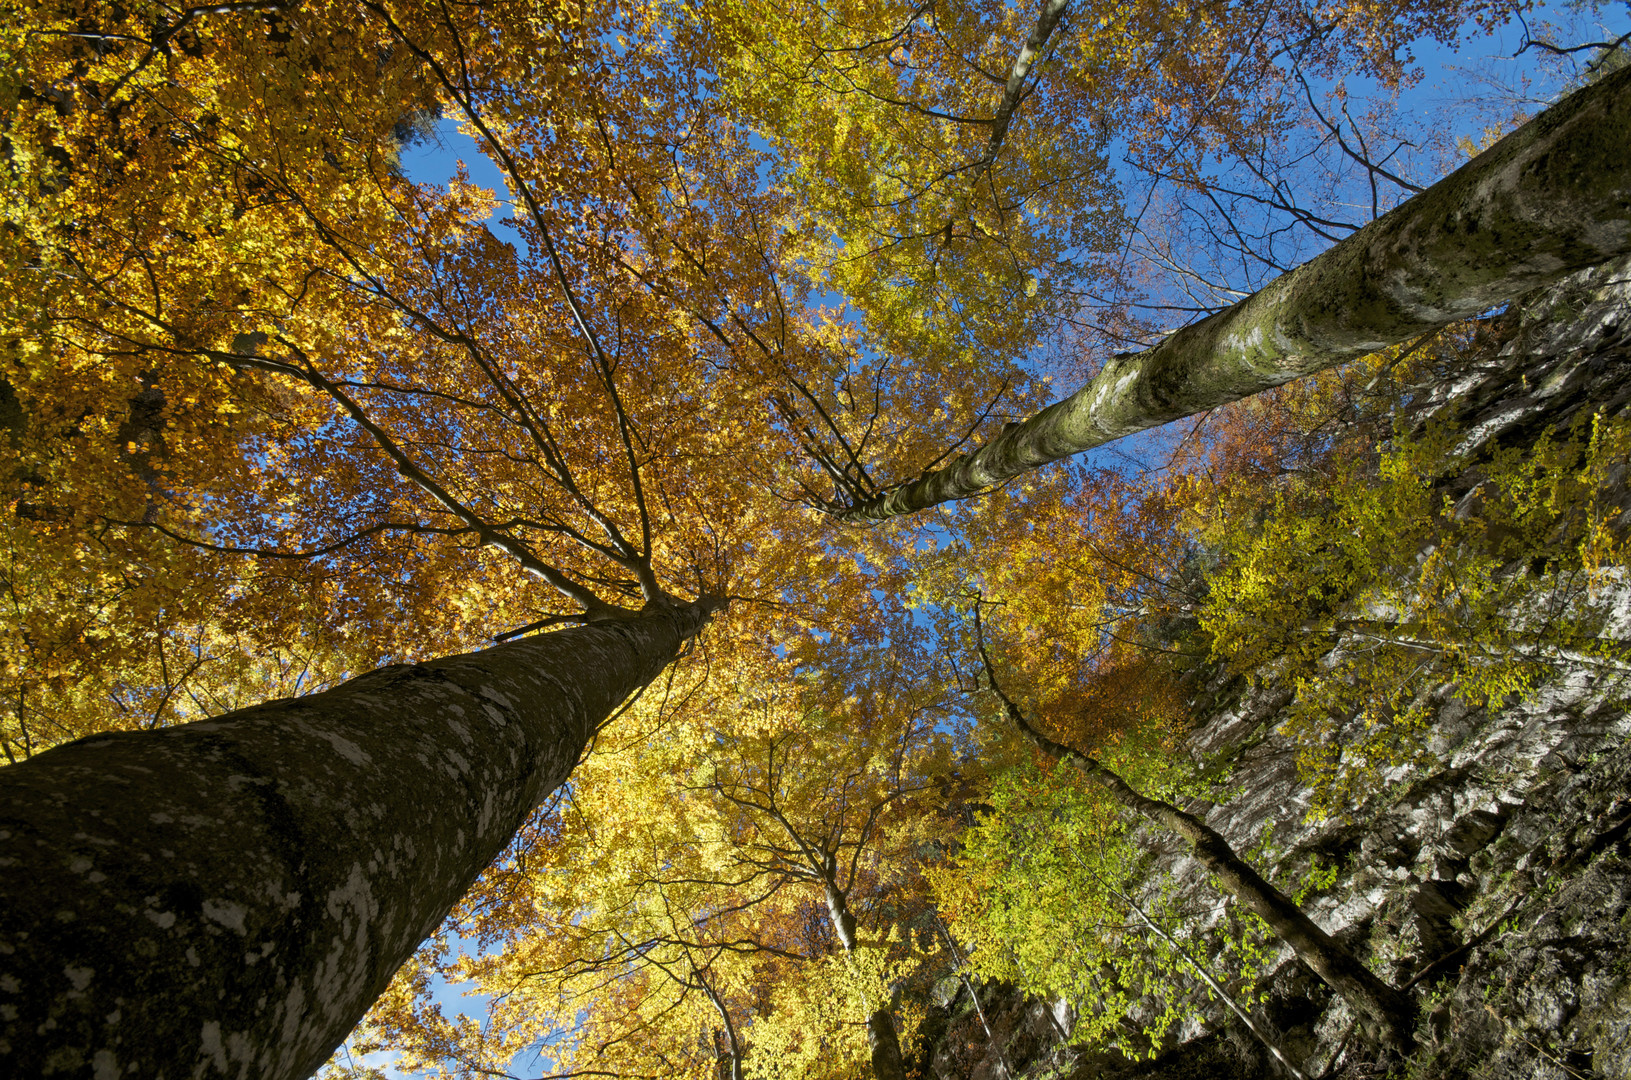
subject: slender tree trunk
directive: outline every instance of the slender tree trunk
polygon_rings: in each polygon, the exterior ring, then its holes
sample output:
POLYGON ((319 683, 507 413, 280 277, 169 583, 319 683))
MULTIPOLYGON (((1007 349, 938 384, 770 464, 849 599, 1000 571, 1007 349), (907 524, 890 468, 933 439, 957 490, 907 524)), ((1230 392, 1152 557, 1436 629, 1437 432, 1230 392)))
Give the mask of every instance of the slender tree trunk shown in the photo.
POLYGON ((1235 853, 1224 837, 1198 818, 1164 801, 1142 795, 1100 762, 1039 732, 997 684, 993 666, 981 637, 979 646, 993 690, 1003 703, 1011 721, 1034 746, 1057 759, 1070 762, 1118 802, 1188 841, 1193 855, 1236 900, 1257 916, 1361 1016, 1378 1039, 1397 1048, 1411 1047, 1416 1009, 1410 996, 1388 985, 1302 912, 1300 908, 1235 853))
MULTIPOLYGON (((868 1018, 868 1040, 874 1076, 879 1080, 905 1080, 904 1058, 899 1045, 898 1036, 886 1001, 873 1010, 868 1018)), ((848 908, 846 894, 837 887, 833 865, 829 862, 823 881, 831 922, 837 937, 846 954, 853 954, 857 944, 855 918, 848 908)))
POLYGON ((728 1069, 728 1080, 744 1080, 743 1073, 742 1051, 735 1026, 726 1003, 699 971, 696 975, 698 983, 717 1010, 723 1022, 729 1056, 728 1069))
POLYGON ((1069 5, 1069 0, 1045 0, 1036 25, 1016 57, 1005 85, 1004 95, 992 119, 988 145, 981 162, 981 168, 989 169, 999 153, 1016 111, 1028 95, 1027 78, 1069 5))
POLYGON ((533 808, 569 776, 599 721, 663 669, 718 605, 708 600, 683 609, 569 629, 434 662, 380 669, 321 694, 269 703, 169 730, 91 736, 0 770, 0 1055, 6 1075, 304 1080, 345 1037, 393 974, 503 848, 533 808))
POLYGON ((1300 908, 1236 854, 1224 838, 1198 818, 1166 802, 1144 796, 1096 760, 1037 735, 1047 751, 1069 761, 1108 792, 1116 801, 1189 841, 1193 856, 1248 910, 1260 917, 1315 973, 1369 1021, 1377 1036, 1390 1045, 1407 1049, 1413 1041, 1412 1030, 1416 1010, 1410 998, 1385 983, 1302 912, 1300 908))
POLYGON ((1203 963, 1195 959, 1188 949, 1170 935, 1130 896, 1110 889, 1142 921, 1149 930, 1167 943, 1181 959, 1189 965, 1208 987, 1270 1052, 1294 1080, 1308 1080, 1307 1075, 1293 1063, 1265 1028, 1254 1021, 1249 1010, 1241 1005, 1212 975, 1203 963))
POLYGON ((1174 333, 1152 349, 1115 357, 1086 387, 1008 430, 970 455, 856 504, 838 516, 849 521, 879 521, 975 495, 1020 473, 1163 423, 1210 409, 1468 318, 1585 267, 1631 252, 1631 68, 1606 77, 1548 109, 1448 177, 1233 307, 1174 333))
POLYGON ((886 1006, 881 1006, 872 1012, 868 1019, 868 1039, 874 1076, 879 1080, 905 1080, 904 1062, 892 1016, 886 1006))

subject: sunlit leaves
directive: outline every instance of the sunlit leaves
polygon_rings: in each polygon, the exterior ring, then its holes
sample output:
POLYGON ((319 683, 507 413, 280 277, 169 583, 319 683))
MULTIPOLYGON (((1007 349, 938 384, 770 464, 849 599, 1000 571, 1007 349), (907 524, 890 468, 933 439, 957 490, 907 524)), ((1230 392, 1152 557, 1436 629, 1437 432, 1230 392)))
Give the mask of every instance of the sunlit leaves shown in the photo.
POLYGON ((1597 419, 1590 428, 1543 438, 1528 451, 1501 449, 1473 464, 1454 453, 1454 433, 1440 427, 1419 440, 1399 440, 1382 455, 1373 475, 1360 461, 1341 465, 1320 485, 1293 484, 1276 493, 1261 522, 1232 521, 1221 536, 1226 568, 1214 581, 1202 619, 1217 653, 1242 670, 1261 668, 1296 684, 1298 695, 1285 727, 1297 740, 1302 773, 1315 792, 1312 815, 1340 814, 1386 778, 1390 769, 1428 756, 1439 686, 1473 706, 1500 705, 1529 691, 1560 665, 1577 665, 1615 677, 1624 672, 1624 646, 1608 627, 1608 599, 1618 587, 1623 547, 1613 523, 1619 511, 1604 502, 1605 479, 1627 459, 1625 425, 1597 419), (1455 500, 1440 485, 1470 467, 1471 489, 1455 500))

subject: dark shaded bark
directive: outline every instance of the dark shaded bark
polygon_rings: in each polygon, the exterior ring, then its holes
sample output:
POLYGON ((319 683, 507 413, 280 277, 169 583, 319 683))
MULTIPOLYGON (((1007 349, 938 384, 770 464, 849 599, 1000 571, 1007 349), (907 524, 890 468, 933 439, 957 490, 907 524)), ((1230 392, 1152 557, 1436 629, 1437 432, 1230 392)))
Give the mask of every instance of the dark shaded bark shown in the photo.
POLYGON ((726 1038, 728 1061, 723 1063, 727 1072, 727 1080, 744 1080, 742 1050, 735 1026, 726 1003, 699 972, 696 976, 697 982, 715 1007, 721 1018, 726 1038))
POLYGON ((1410 996, 1388 985, 1302 912, 1300 908, 1237 855, 1225 838, 1198 818, 1165 801, 1146 797, 1095 759, 1040 733, 996 683, 994 669, 982 639, 979 645, 991 686, 1002 702, 1011 722, 1033 746, 1054 758, 1071 763, 1119 803, 1186 840, 1195 858, 1213 875, 1222 888, 1258 917, 1364 1019, 1367 1029, 1383 1043, 1406 1050, 1412 1045, 1416 1008, 1410 996))
POLYGON ((325 693, 275 702, 163 731, 101 735, 72 742, 0 771, 0 1054, 7 1075, 196 1078, 224 1076, 304 1080, 341 1042, 397 969, 501 850, 532 809, 568 777, 599 722, 667 665, 718 604, 705 603, 545 634, 470 654, 372 672, 325 693))
POLYGON ((1554 105, 1440 182, 1226 311, 1176 332, 1151 349, 1114 358, 1081 390, 1004 432, 972 454, 857 503, 837 516, 845 521, 879 521, 974 495, 1029 470, 1149 428, 1222 405, 1482 313, 1570 273, 1631 252, 1631 74, 1628 67, 1554 105))
POLYGON ((875 1010, 868 1018, 868 1039, 873 1073, 877 1080, 905 1080, 905 1068, 896 1030, 889 1009, 885 1006, 875 1010))

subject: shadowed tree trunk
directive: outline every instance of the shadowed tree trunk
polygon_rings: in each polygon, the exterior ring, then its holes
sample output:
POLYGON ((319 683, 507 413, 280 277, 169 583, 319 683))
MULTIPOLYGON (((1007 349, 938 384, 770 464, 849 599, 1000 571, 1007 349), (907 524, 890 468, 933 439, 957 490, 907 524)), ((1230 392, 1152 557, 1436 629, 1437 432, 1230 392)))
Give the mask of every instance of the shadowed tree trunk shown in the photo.
POLYGON ((1116 356, 1084 388, 1004 432, 972 454, 852 504, 837 516, 849 521, 880 521, 976 494, 1027 471, 1146 429, 1219 406, 1468 318, 1576 271, 1631 252, 1631 72, 1628 67, 1551 107, 1440 182, 1233 307, 1174 333, 1150 350, 1116 356))
POLYGON ((325 693, 273 702, 164 731, 94 735, 0 770, 0 1053, 7 1075, 305 1080, 345 1037, 395 972, 503 848, 534 807, 569 776, 599 722, 663 669, 720 604, 707 599, 689 606, 554 632, 474 653, 371 672, 325 693))
MULTIPOLYGON (((878 1080, 905 1080, 904 1060, 893 1021, 886 1000, 872 1011, 868 1018, 868 1041, 874 1077, 878 1080)), ((821 877, 833 929, 846 954, 853 954, 857 946, 857 921, 848 907, 846 892, 837 886, 836 860, 830 856, 822 868, 821 877)))
POLYGON ((1055 758, 1072 764, 1118 803, 1186 840, 1194 857, 1212 874, 1222 888, 1263 921, 1296 955, 1359 1014, 1368 1030, 1384 1043, 1404 1050, 1412 1046, 1416 1007, 1409 995, 1386 984, 1236 853, 1224 837, 1200 819, 1163 800, 1149 798, 1127 784, 1122 777, 1093 758, 1045 736, 1035 728, 997 683, 994 666, 986 649, 976 608, 976 638, 989 683, 1015 727, 1034 747, 1055 758))

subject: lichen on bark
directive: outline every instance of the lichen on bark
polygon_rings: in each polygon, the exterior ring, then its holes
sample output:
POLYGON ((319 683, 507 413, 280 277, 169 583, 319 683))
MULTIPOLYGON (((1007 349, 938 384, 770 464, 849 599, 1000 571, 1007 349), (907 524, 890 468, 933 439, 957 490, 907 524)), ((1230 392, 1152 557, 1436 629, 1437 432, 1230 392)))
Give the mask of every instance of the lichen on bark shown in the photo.
POLYGON ((17 1076, 305 1078, 322 1062, 543 797, 567 779, 598 723, 666 666, 712 610, 707 604, 545 634, 463 656, 377 670, 320 695, 279 701, 164 731, 99 735, 59 747, 0 772, 0 1056, 17 1076))

